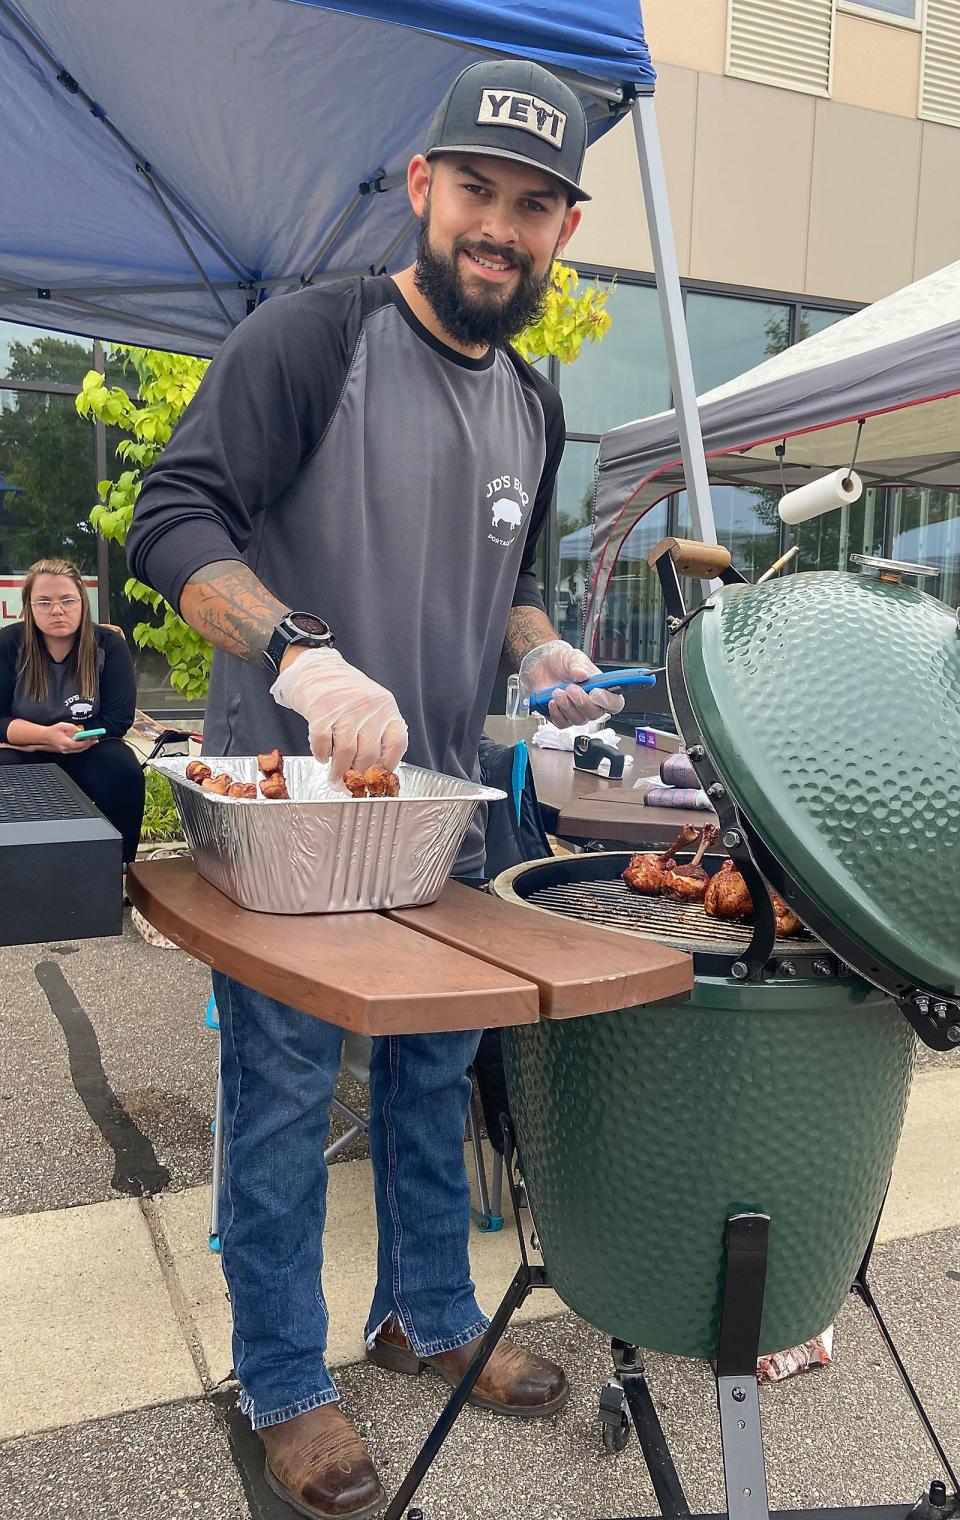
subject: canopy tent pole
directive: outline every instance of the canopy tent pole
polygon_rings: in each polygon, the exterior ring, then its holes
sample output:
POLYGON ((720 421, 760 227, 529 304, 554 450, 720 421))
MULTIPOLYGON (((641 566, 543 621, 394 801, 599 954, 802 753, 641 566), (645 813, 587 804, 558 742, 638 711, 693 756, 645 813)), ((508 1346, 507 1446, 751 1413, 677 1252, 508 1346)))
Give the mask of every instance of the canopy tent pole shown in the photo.
POLYGON ((717 538, 677 265, 660 141, 652 95, 634 99, 632 111, 655 274, 679 433, 679 438, 694 534, 701 542, 717 544, 717 538))

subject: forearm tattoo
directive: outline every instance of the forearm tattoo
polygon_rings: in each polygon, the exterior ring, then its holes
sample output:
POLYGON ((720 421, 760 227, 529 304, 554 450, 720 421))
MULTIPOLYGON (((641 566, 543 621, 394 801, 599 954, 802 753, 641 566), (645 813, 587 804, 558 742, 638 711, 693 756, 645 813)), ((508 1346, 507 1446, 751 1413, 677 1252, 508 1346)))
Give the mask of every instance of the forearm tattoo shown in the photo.
POLYGON ((275 626, 289 609, 269 593, 252 571, 241 561, 228 560, 207 564, 189 578, 181 594, 179 611, 184 620, 216 647, 251 662, 258 662, 266 649, 275 626))
POLYGON ((525 654, 540 645, 559 637, 544 612, 537 608, 526 606, 519 606, 511 609, 508 619, 503 647, 504 658, 514 669, 518 668, 525 654))

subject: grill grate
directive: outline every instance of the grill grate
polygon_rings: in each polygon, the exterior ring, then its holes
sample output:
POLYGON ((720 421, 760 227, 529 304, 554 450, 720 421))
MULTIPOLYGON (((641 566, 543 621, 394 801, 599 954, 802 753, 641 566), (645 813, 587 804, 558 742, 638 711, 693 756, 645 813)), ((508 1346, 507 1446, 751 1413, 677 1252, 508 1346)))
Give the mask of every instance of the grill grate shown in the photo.
POLYGON ((28 766, 4 767, 0 771, 0 824, 15 824, 70 819, 85 819, 91 816, 92 809, 84 806, 64 779, 57 766, 53 763, 38 767, 28 766))
MULTIPOLYGON (((675 948, 691 952, 736 954, 745 951, 751 939, 751 926, 740 922, 715 919, 707 915, 702 905, 635 893, 622 881, 618 879, 558 883, 536 889, 525 895, 527 901, 565 916, 604 926, 639 933, 675 948)), ((817 943, 806 932, 802 938, 784 938, 777 941, 778 947, 815 948, 817 943)))

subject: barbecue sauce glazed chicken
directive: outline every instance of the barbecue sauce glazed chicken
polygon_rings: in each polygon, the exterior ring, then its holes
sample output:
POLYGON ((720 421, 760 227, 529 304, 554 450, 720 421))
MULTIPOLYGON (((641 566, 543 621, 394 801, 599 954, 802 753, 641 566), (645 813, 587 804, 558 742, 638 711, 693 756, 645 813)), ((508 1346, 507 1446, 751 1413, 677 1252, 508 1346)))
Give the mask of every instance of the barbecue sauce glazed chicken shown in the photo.
MULTIPOLYGON (((708 884, 704 901, 704 908, 707 914, 716 918, 750 920, 753 914, 753 904, 746 882, 731 860, 726 860, 708 884)), ((777 938, 798 936, 804 931, 802 922, 777 893, 770 891, 774 911, 777 938)))
POLYGON ((622 878, 632 890, 645 895, 658 895, 663 891, 665 874, 671 863, 676 852, 694 843, 699 835, 697 829, 691 825, 685 825, 666 852, 660 855, 650 854, 635 854, 622 874, 622 878))
POLYGON ((733 861, 727 859, 708 884, 704 900, 704 909, 709 916, 725 919, 736 919, 749 917, 752 913, 752 900, 744 878, 736 868, 733 861))
POLYGON ((700 863, 707 850, 716 840, 720 831, 715 825, 706 825, 702 831, 693 861, 686 865, 679 865, 673 862, 665 869, 663 895, 678 900, 689 902, 702 902, 710 880, 708 874, 700 863))
POLYGON ((399 776, 378 763, 369 767, 362 773, 351 770, 345 773, 343 783, 353 797, 398 797, 400 790, 399 776))
MULTIPOLYGON (((362 772, 347 771, 343 783, 353 797, 398 797, 400 792, 399 776, 378 762, 362 772)), ((237 781, 227 772, 214 776, 210 767, 201 761, 193 760, 185 768, 185 777, 209 792, 241 800, 256 800, 258 789, 256 784, 237 781)), ((278 748, 257 756, 258 767, 264 778, 259 781, 259 791, 267 800, 290 800, 284 776, 284 757, 278 748)))

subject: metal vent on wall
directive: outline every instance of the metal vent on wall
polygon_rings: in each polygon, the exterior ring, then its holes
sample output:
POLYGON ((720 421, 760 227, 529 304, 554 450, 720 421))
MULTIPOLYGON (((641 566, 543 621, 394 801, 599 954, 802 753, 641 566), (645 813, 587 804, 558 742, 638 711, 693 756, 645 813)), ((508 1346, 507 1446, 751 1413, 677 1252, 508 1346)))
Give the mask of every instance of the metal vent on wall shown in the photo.
MULTIPOLYGON (((726 73, 736 77, 822 96, 829 96, 832 79, 832 44, 834 0, 730 0, 728 19, 726 73)), ((929 0, 945 7, 955 4, 955 0, 929 0)))
POLYGON ((960 127, 960 5, 957 0, 926 0, 926 6, 922 55, 919 115, 925 119, 960 127))

